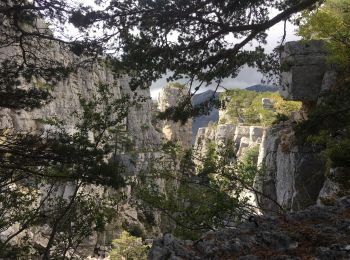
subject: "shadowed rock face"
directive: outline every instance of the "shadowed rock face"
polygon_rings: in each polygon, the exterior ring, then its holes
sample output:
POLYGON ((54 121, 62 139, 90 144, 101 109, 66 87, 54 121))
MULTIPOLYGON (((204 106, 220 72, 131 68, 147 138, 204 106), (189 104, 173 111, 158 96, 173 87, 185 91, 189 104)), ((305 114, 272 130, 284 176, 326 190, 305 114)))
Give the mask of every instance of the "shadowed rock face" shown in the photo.
MULTIPOLYGON (((55 117, 65 121, 65 128, 69 131, 74 131, 75 124, 78 123, 74 111, 82 111, 79 100, 80 97, 90 100, 98 91, 97 85, 101 83, 109 85, 113 98, 120 98, 125 95, 132 97, 134 93, 130 90, 128 76, 121 77, 117 75, 109 68, 105 65, 97 63, 79 69, 58 83, 51 93, 54 98, 51 102, 39 109, 35 109, 31 111, 18 111, 4 108, 0 110, 0 128, 8 128, 17 131, 42 131, 47 129, 47 125, 43 125, 41 119, 45 119, 55 117)), ((151 122, 152 116, 152 104, 149 89, 137 90, 137 95, 145 97, 145 101, 136 106, 131 107, 124 123, 129 137, 135 146, 131 147, 138 153, 133 155, 127 153, 121 154, 117 160, 123 163, 128 173, 136 174, 141 168, 146 167, 147 163, 157 155, 154 151, 156 152, 161 142, 161 136, 155 129, 151 122)), ((106 227, 106 231, 100 234, 95 233, 85 241, 78 250, 83 257, 92 254, 98 244, 103 245, 118 236, 116 226, 114 223, 106 227)), ((37 244, 41 246, 46 246, 50 232, 50 228, 43 226, 28 231, 29 237, 37 244)), ((75 186, 68 182, 62 181, 53 196, 59 198, 67 198, 73 193, 75 186)), ((118 212, 122 212, 124 218, 131 221, 138 221, 137 216, 137 212, 126 203, 118 212)), ((0 240, 4 240, 10 235, 18 231, 19 225, 15 224, 6 230, 0 230, 0 240)), ((83 188, 89 190, 89 194, 99 194, 105 191, 103 187, 97 186, 89 186, 83 188)), ((56 51, 54 53, 58 59, 65 59, 67 53, 61 53, 56 51)), ((130 189, 126 188, 123 192, 128 195, 130 194, 130 189)), ((106 194, 116 194, 111 189, 106 194)), ((13 244, 19 243, 19 240, 13 239, 13 244)), ((51 54, 51 48, 46 51, 51 54)))
POLYGON ((180 260, 191 259, 275 259, 318 259, 322 260, 335 259, 350 259, 350 197, 345 197, 335 202, 333 206, 323 207, 313 206, 305 210, 278 217, 262 217, 256 218, 257 225, 253 222, 249 222, 243 223, 234 228, 229 228, 221 230, 208 232, 200 239, 196 241, 182 240, 177 239, 168 234, 162 238, 155 241, 149 255, 149 259, 153 260, 168 259, 180 260))
POLYGON ((329 68, 326 62, 326 52, 323 41, 314 41, 303 42, 301 41, 290 42, 286 43, 281 54, 282 78, 282 83, 279 90, 282 97, 288 100, 296 100, 306 102, 316 102, 322 88, 322 82, 326 72, 329 68))

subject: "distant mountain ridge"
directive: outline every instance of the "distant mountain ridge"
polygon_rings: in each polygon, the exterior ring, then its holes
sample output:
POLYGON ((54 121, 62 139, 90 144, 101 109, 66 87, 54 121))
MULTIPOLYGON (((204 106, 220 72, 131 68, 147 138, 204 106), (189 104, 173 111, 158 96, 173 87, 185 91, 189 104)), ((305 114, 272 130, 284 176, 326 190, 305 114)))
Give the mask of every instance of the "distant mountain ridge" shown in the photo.
POLYGON ((247 90, 259 92, 274 92, 278 91, 278 86, 274 86, 262 84, 258 84, 244 88, 247 90))

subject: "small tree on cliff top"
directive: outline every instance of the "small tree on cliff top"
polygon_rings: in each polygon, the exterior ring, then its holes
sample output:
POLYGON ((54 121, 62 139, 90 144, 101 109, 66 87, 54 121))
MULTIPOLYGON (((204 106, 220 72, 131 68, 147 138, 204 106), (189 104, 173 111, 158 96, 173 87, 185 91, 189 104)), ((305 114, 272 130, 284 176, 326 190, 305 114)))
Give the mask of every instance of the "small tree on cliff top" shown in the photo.
POLYGON ((319 8, 312 12, 303 12, 301 19, 301 24, 298 33, 305 39, 321 39, 325 40, 330 53, 329 57, 331 62, 344 66, 348 66, 350 62, 350 0, 328 0, 319 8))

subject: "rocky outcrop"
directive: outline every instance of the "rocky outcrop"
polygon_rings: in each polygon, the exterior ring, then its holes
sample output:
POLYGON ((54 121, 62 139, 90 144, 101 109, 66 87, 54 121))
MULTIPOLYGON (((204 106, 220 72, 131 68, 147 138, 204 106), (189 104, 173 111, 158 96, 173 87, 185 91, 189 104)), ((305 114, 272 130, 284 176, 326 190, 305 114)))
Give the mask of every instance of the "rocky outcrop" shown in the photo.
POLYGON ((212 231, 205 234, 197 241, 184 240, 179 240, 168 234, 154 242, 149 255, 149 260, 172 259, 182 260, 191 259, 246 259, 258 260, 269 259, 301 259, 318 259, 322 260, 335 259, 350 259, 350 222, 349 218, 350 210, 350 197, 345 197, 335 202, 332 206, 324 207, 313 206, 301 211, 287 214, 283 216, 275 217, 256 217, 254 221, 243 223, 233 228, 227 228, 222 230, 212 231))
POLYGON ((340 196, 343 196, 340 194, 348 194, 349 186, 349 182, 347 181, 348 177, 350 174, 350 168, 348 167, 337 167, 333 168, 330 168, 329 172, 326 177, 326 179, 322 188, 319 194, 317 202, 318 205, 326 205, 333 201, 340 196))
POLYGON ((286 122, 275 126, 267 130, 264 136, 260 147, 258 164, 263 166, 263 174, 256 176, 255 183, 255 188, 267 196, 258 196, 258 204, 268 212, 270 210, 274 211, 278 209, 276 202, 285 209, 294 211, 303 209, 308 206, 315 204, 325 179, 326 163, 325 159, 323 159, 318 150, 309 146, 296 144, 292 124, 291 122, 286 122))
MULTIPOLYGON (((52 92, 53 100, 42 108, 31 111, 4 109, 0 111, 1 120, 0 121, 1 128, 5 127, 23 131, 33 131, 45 128, 42 123, 42 119, 57 118, 64 121, 65 127, 71 130, 77 122, 73 111, 81 111, 79 98, 91 99, 97 93, 97 84, 105 84, 109 85, 110 90, 115 98, 120 98, 125 95, 134 96, 129 87, 129 78, 125 76, 123 77, 117 77, 107 66, 96 63, 90 67, 78 69, 77 73, 72 74, 67 78, 61 81, 57 84, 52 92)), ((152 113, 152 103, 150 97, 149 90, 138 90, 138 96, 146 97, 146 101, 141 103, 136 106, 131 107, 125 122, 129 136, 132 140, 135 149, 140 149, 143 147, 154 148, 159 146, 160 142, 160 136, 151 123, 152 113)))
POLYGON ((194 149, 196 153, 203 157, 206 153, 209 143, 215 143, 215 146, 219 148, 228 144, 235 146, 236 157, 240 157, 244 154, 246 150, 260 144, 263 136, 264 128, 257 126, 245 126, 229 124, 218 124, 220 125, 209 124, 208 128, 199 128, 196 138, 194 149))
MULTIPOLYGON (((183 149, 190 149, 192 145, 192 119, 188 119, 186 123, 182 125, 182 122, 175 122, 171 120, 164 120, 161 124, 163 135, 167 141, 177 142, 183 149)), ((184 100, 188 94, 188 89, 184 88, 180 85, 175 83, 170 83, 161 90, 159 94, 158 101, 158 107, 159 111, 164 112, 167 108, 172 107, 179 106, 180 102, 184 100)))
POLYGON ((262 98, 262 105, 264 109, 273 110, 274 110, 274 105, 275 101, 273 99, 267 98, 262 98))
POLYGON ((265 198, 258 195, 258 200, 263 208, 271 210, 276 210, 276 202, 284 208, 288 210, 299 210, 316 203, 321 203, 319 196, 327 197, 327 194, 334 194, 338 188, 333 181, 325 177, 328 173, 325 160, 318 149, 309 145, 296 144, 294 135, 293 126, 297 123, 307 119, 308 110, 322 101, 320 94, 324 91, 330 90, 336 80, 337 74, 336 69, 327 63, 326 58, 327 53, 323 41, 309 41, 307 42, 290 42, 285 45, 281 55, 281 62, 283 71, 281 76, 282 82, 280 89, 280 93, 286 100, 302 101, 304 110, 292 113, 290 120, 272 127, 268 130, 264 136, 260 150, 258 163, 264 167, 266 173, 262 176, 257 176, 255 182, 255 186, 258 190, 267 195, 265 198))
POLYGON ((326 55, 327 53, 323 41, 317 41, 312 41, 303 42, 299 41, 286 43, 281 54, 282 78, 282 83, 279 90, 282 97, 288 100, 294 100, 310 102, 316 102, 322 89, 322 83, 325 73, 329 69, 326 62, 326 55))

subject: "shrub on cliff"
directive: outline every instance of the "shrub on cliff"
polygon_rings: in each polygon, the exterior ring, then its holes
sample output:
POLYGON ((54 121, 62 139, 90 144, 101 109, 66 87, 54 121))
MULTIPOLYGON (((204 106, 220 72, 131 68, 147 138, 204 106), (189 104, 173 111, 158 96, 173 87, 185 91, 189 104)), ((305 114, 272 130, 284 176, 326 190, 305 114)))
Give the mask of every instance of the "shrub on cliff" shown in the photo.
POLYGON ((112 241, 113 250, 110 253, 110 259, 113 260, 119 260, 123 259, 128 260, 147 260, 148 246, 142 243, 142 239, 131 235, 128 232, 124 231, 120 234, 120 237, 112 241))
POLYGON ((321 39, 326 41, 326 45, 330 53, 329 57, 329 61, 345 67, 350 64, 350 10, 350 0, 326 0, 319 8, 311 12, 304 11, 303 14, 300 18, 300 26, 298 31, 299 35, 308 40, 313 39, 321 39))
POLYGON ((117 214, 115 206, 122 198, 122 193, 115 197, 106 198, 103 193, 104 188, 109 187, 118 188, 125 185, 122 165, 116 160, 111 161, 107 160, 111 155, 115 156, 126 138, 123 123, 130 103, 127 97, 117 99, 113 97, 108 85, 101 84, 97 87, 99 92, 90 100, 80 98, 82 109, 75 113, 76 122, 73 134, 66 129, 66 125, 55 117, 41 122, 50 125, 50 130, 43 132, 15 132, 10 129, 2 130, 2 139, 0 151, 0 228, 2 235, 0 242, 0 257, 21 257, 42 256, 45 260, 70 255, 75 256, 74 251, 84 240, 96 231, 103 231, 105 226, 117 214), (102 188, 98 190, 94 189, 90 185, 102 188), (70 191, 62 190, 63 186, 70 191), (37 232, 34 237, 33 231, 37 232))
POLYGON ((252 187, 255 174, 263 173, 253 164, 256 158, 256 150, 242 162, 232 160, 232 152, 228 149, 220 148, 218 153, 214 143, 208 149, 206 156, 200 158, 195 154, 188 152, 179 163, 166 157, 158 161, 146 174, 142 175, 140 180, 135 182, 134 188, 139 200, 138 204, 141 208, 146 206, 154 209, 168 224, 162 232, 169 232, 186 239, 198 239, 204 232, 224 227, 229 227, 256 213, 256 207, 250 200, 256 190, 252 187))

